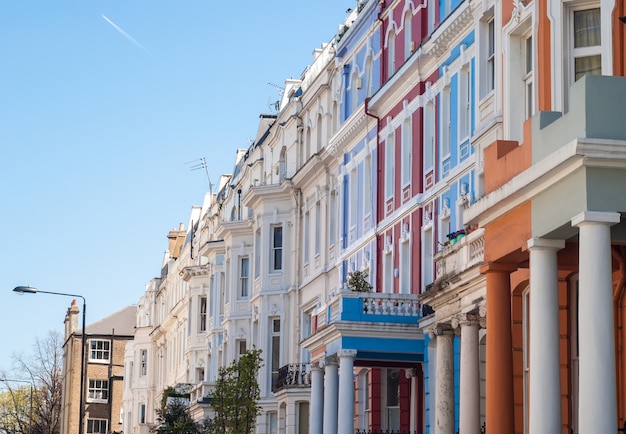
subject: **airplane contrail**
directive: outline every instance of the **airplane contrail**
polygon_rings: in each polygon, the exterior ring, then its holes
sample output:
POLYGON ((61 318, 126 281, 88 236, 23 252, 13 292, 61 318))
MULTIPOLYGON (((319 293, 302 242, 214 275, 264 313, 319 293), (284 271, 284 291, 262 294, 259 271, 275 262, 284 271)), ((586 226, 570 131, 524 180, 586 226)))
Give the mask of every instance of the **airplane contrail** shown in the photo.
POLYGON ((115 29, 121 34, 128 40, 149 54, 152 55, 149 50, 148 50, 141 44, 129 34, 113 22, 107 17, 103 14, 101 14, 102 18, 106 21, 115 29))

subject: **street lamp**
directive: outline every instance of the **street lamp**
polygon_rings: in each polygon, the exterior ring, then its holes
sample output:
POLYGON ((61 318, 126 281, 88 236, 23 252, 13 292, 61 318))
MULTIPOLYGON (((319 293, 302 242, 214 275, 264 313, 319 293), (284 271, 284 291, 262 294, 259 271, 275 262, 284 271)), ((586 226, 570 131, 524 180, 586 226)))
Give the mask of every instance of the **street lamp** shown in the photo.
POLYGON ((30 387, 30 392, 29 415, 29 434, 32 434, 33 416, 33 383, 29 381, 23 380, 10 379, 4 378, 0 378, 0 381, 4 382, 6 382, 28 383, 30 387))
POLYGON ((79 420, 79 434, 84 434, 84 420, 85 380, 85 354, 86 334, 85 330, 86 322, 85 324, 86 312, 86 300, 82 295, 45 291, 29 286, 18 286, 13 289, 14 292, 21 294, 33 294, 40 293, 81 298, 83 302, 82 317, 81 357, 80 378, 79 420))

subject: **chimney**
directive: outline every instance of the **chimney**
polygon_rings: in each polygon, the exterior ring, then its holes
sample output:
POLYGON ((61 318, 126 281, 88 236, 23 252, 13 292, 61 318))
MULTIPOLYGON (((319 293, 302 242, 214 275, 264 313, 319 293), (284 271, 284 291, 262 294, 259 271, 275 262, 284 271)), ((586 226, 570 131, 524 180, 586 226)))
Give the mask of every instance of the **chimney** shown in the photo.
POLYGON ((179 257, 181 249, 185 239, 186 233, 184 229, 184 224, 180 222, 178 230, 171 230, 167 236, 169 241, 168 246, 169 246, 168 250, 171 258, 176 259, 179 257))
POLYGON ((78 320, 79 308, 77 304, 76 299, 74 299, 71 305, 68 309, 65 318, 64 322, 65 326, 65 339, 68 339, 70 335, 76 332, 78 328, 78 320))

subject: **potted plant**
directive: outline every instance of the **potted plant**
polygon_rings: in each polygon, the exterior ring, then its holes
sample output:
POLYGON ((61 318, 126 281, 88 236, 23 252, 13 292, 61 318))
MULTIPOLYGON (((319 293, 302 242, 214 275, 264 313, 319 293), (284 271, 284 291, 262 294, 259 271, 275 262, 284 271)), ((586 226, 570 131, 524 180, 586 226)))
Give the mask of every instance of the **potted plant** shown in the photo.
POLYGON ((370 292, 373 287, 367 279, 369 274, 365 271, 353 271, 348 273, 347 283, 347 287, 352 291, 357 292, 370 292))

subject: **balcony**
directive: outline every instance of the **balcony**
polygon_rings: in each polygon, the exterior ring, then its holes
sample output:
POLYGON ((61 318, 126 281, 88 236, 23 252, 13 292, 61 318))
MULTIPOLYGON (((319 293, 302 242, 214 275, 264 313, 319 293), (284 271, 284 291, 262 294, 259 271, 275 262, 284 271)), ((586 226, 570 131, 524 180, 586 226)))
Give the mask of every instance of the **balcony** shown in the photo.
POLYGON ((464 272, 482 263, 484 259, 484 229, 477 229, 463 238, 455 244, 447 246, 435 255, 436 271, 436 275, 434 287, 439 287, 443 281, 449 282, 464 272))
POLYGON ((310 388, 310 375, 307 368, 309 364, 299 363, 285 365, 279 369, 277 373, 273 375, 272 391, 275 393, 281 390, 289 388, 310 388))
POLYGON ((341 349, 357 350, 356 361, 363 366, 389 366, 396 364, 417 363, 423 361, 423 333, 417 324, 424 314, 424 307, 418 300, 418 294, 406 294, 363 292, 354 292, 345 289, 332 297, 326 305, 319 308, 313 317, 311 335, 302 342, 303 346, 312 353, 324 352, 327 356, 331 356, 341 349))
POLYGON ((326 325, 336 321, 381 322, 408 324, 414 324, 422 315, 422 306, 418 301, 417 294, 398 294, 367 292, 353 292, 344 290, 333 298, 330 302, 327 310, 317 315, 317 329, 321 328, 326 325))
POLYGON ((215 388, 215 382, 208 382, 204 381, 196 384, 191 388, 190 395, 190 404, 209 404, 212 400, 211 396, 214 392, 215 388))

